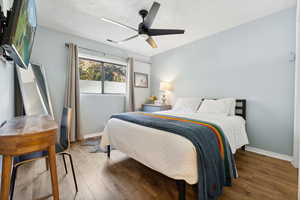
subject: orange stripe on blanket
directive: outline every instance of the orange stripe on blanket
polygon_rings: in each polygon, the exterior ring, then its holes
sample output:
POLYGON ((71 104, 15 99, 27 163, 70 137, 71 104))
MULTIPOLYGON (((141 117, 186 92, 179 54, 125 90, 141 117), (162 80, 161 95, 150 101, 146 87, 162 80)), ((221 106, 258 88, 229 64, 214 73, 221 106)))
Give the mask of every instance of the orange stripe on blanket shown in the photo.
POLYGON ((137 113, 143 115, 150 116, 158 118, 173 120, 178 121, 184 122, 188 122, 196 124, 202 125, 211 129, 217 137, 218 139, 218 144, 222 160, 223 158, 224 160, 224 150, 223 145, 222 138, 219 132, 216 128, 209 124, 201 122, 186 119, 182 119, 168 116, 164 116, 155 114, 143 113, 137 113))

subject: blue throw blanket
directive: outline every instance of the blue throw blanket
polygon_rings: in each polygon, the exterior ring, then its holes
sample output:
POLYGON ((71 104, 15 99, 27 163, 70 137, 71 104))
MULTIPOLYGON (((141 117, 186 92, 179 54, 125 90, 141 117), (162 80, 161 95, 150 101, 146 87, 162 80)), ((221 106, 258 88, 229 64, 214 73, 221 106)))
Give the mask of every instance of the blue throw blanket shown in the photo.
POLYGON ((179 135, 184 137, 191 141, 195 147, 197 154, 198 178, 198 200, 215 200, 221 195, 224 186, 230 186, 232 183, 232 179, 237 177, 235 162, 228 142, 222 130, 217 126, 209 122, 198 121, 196 120, 171 116, 138 112, 134 113, 125 113, 111 116, 114 118, 134 123, 140 125, 165 131, 179 135))

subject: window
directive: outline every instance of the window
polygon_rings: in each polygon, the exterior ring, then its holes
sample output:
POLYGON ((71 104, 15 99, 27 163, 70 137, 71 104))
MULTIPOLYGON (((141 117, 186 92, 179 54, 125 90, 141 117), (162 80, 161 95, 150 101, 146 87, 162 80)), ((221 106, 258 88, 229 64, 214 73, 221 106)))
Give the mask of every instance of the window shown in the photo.
POLYGON ((80 93, 89 93, 112 94, 126 94, 126 66, 117 64, 104 62, 85 58, 79 58, 80 82, 80 93))

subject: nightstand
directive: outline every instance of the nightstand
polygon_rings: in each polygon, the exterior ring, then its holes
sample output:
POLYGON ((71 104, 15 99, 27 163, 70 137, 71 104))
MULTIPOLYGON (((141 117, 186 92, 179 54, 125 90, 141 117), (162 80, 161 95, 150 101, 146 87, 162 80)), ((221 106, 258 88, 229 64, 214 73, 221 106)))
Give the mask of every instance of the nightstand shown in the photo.
POLYGON ((153 104, 143 104, 142 107, 142 111, 147 112, 153 112, 160 111, 169 110, 173 107, 171 105, 167 105, 153 104))

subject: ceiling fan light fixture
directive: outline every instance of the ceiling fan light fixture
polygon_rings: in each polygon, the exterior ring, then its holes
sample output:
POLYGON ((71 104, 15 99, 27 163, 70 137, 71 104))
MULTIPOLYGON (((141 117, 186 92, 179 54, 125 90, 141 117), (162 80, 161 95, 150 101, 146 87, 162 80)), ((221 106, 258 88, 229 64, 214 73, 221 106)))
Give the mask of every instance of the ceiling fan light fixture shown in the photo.
POLYGON ((140 36, 141 38, 146 40, 147 39, 150 37, 146 34, 139 34, 139 38, 140 36))

